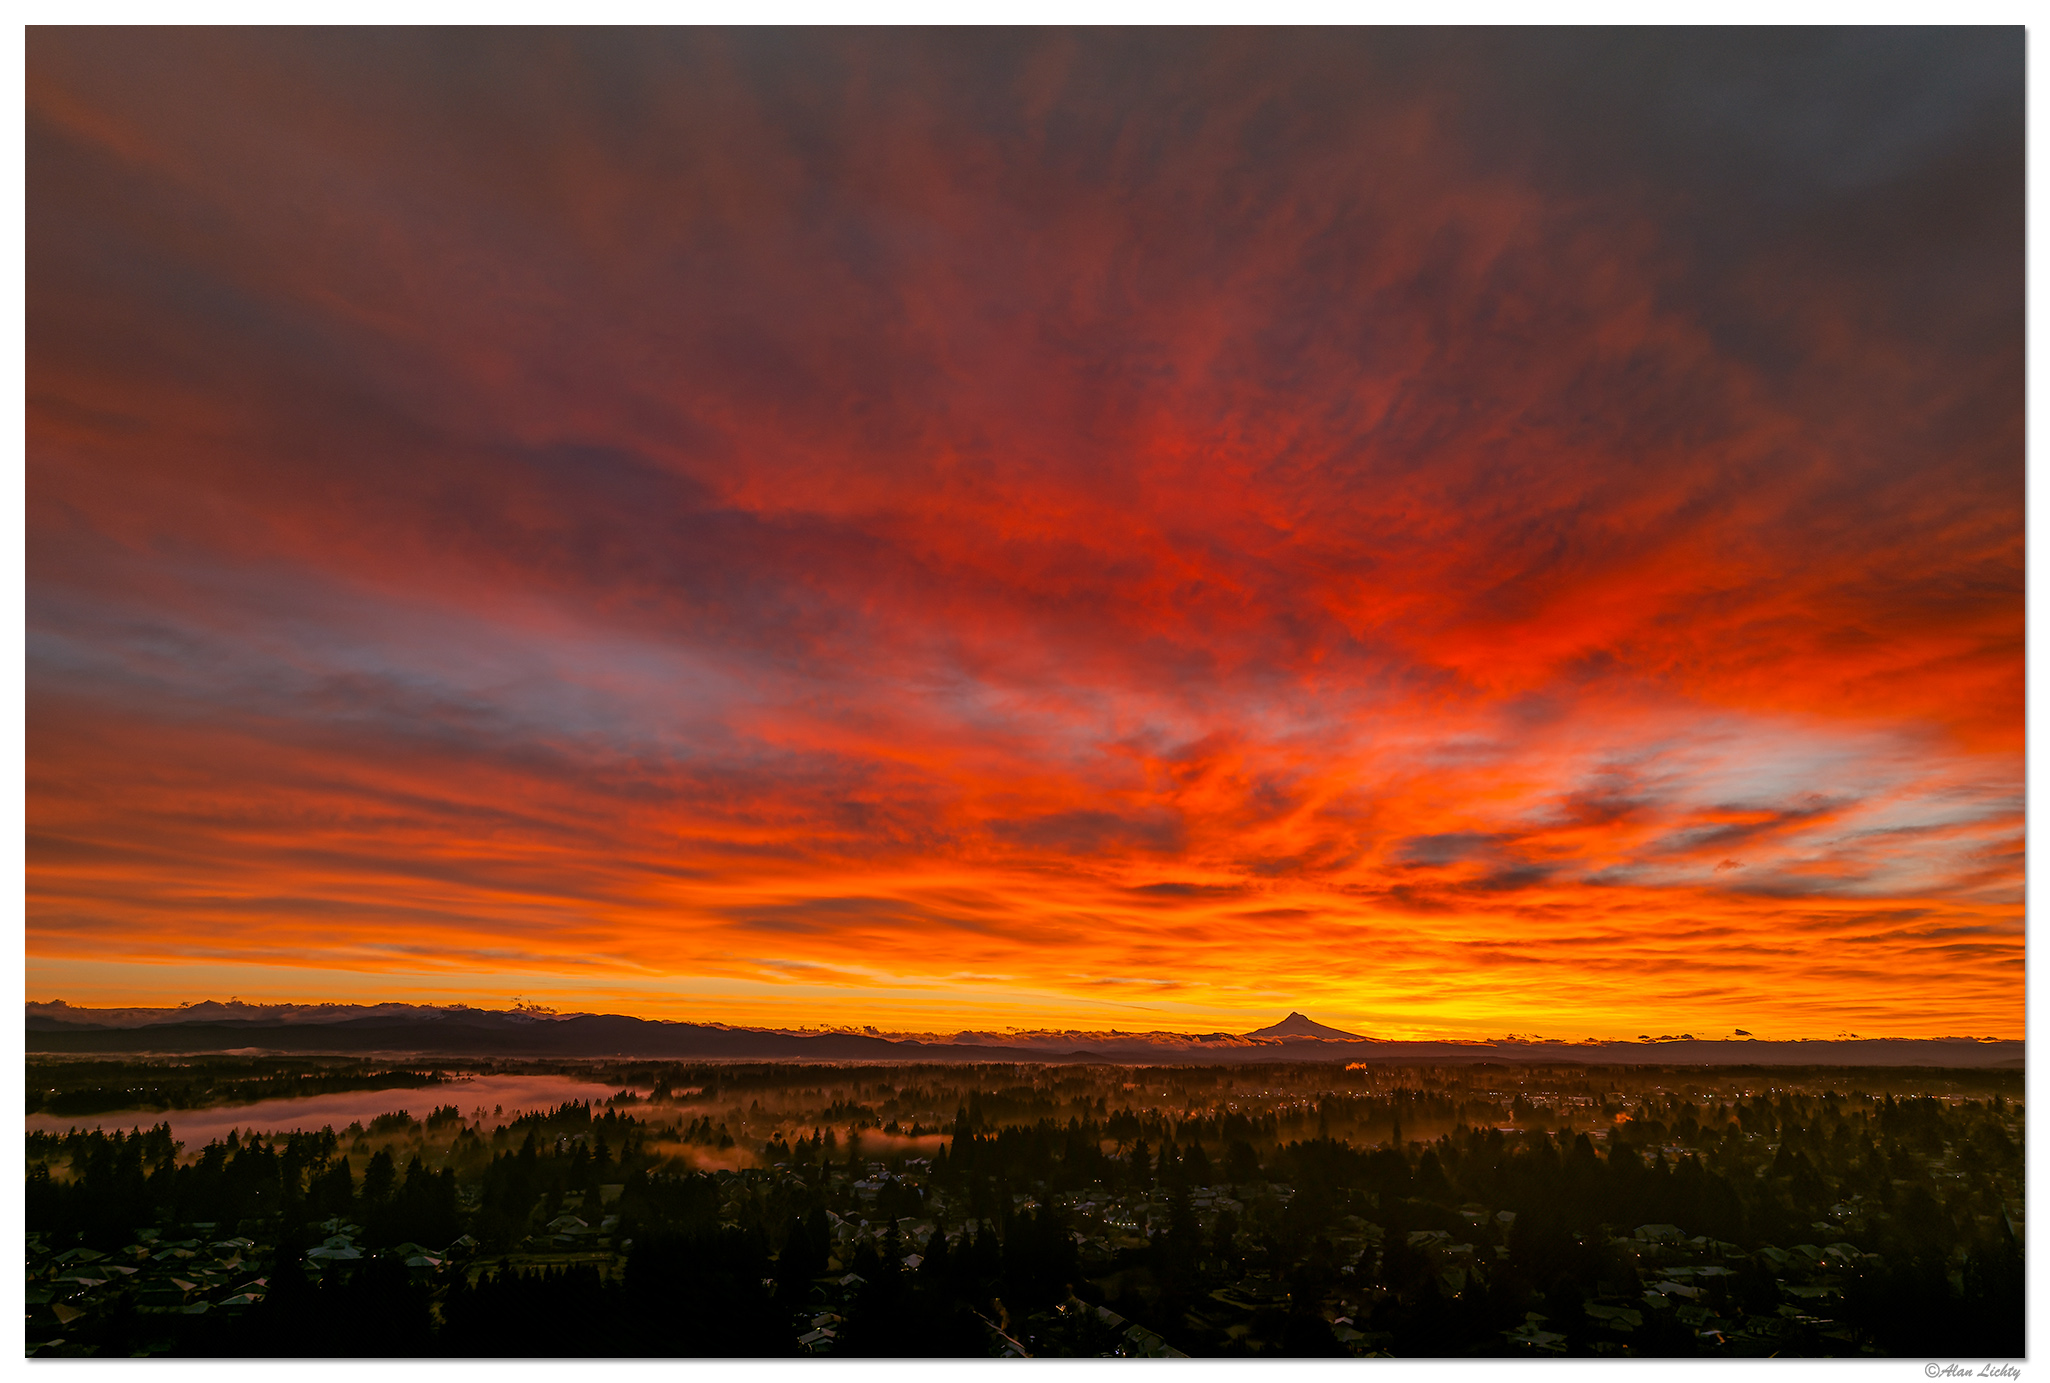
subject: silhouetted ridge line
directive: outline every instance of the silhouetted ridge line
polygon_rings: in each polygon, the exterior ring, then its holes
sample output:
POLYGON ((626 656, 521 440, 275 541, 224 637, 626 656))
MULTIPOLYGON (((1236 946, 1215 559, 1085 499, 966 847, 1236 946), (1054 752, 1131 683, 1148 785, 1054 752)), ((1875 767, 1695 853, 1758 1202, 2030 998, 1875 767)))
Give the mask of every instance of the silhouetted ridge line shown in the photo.
POLYGON ((597 1014, 553 1015, 526 1010, 432 1009, 398 1006, 301 1008, 252 1016, 212 1016, 250 1006, 204 1005, 208 1017, 195 1021, 192 1009, 113 1010, 114 1022, 96 1021, 96 1010, 35 1003, 26 1015, 27 1051, 54 1053, 201 1053, 252 1049, 289 1053, 406 1053, 450 1057, 631 1057, 765 1060, 1185 1064, 1344 1060, 1392 1063, 1468 1064, 1487 1061, 1646 1065, 2022 1066, 2022 1042, 1961 1038, 1828 1041, 1696 1040, 1577 1043, 1511 1040, 1460 1042, 1371 1040, 1329 1028, 1298 1013, 1252 1034, 1093 1033, 963 1034, 955 1038, 892 1037, 851 1032, 796 1032, 597 1014))

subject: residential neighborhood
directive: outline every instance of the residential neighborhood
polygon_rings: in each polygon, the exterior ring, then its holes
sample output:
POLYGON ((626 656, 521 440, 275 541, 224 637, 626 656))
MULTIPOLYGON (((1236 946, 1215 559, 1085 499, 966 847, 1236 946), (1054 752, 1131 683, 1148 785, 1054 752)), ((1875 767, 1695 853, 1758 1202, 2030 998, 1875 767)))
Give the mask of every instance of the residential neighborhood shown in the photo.
POLYGON ((618 1093, 493 1122, 461 1116, 459 1102, 334 1129, 243 1135, 187 1150, 158 1128, 30 1135, 27 1323, 31 1354, 624 1354, 1120 1356, 1237 1355, 1998 1355, 2021 1339, 2023 1113, 2018 1080, 1996 1073, 1756 1073, 1695 1071, 1012 1068, 970 1071, 768 1065, 606 1071, 618 1093))

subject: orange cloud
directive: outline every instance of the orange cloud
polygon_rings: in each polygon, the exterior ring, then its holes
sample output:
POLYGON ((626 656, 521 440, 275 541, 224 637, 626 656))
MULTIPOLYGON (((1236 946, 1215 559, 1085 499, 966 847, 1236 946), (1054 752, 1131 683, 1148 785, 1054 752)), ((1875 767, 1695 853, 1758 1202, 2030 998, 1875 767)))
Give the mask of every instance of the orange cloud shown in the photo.
POLYGON ((1966 992, 1986 1033, 2021 1033, 2020 48, 2003 34, 1952 36, 1903 77, 1847 39, 1738 36, 1614 57, 1622 36, 1563 37, 1535 68, 1480 35, 512 35, 431 36, 37 31, 29 40, 28 973, 114 997, 141 963, 189 997, 252 967, 321 998, 357 974, 459 998, 487 990, 735 1020, 1232 1025, 1298 1006, 1357 1031, 1620 1033, 1685 1026, 1950 1034, 1966 992), (1784 78, 1744 45, 1822 45, 1784 78), (1906 79, 1933 96, 1871 112, 1874 90, 1906 79))

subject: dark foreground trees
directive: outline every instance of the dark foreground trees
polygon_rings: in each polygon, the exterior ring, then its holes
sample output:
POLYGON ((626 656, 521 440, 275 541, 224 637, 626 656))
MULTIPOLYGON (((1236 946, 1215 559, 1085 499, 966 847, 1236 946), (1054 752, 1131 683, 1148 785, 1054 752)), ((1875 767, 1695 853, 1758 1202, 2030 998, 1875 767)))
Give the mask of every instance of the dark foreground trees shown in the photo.
MULTIPOLYGON (((1988 1102, 1779 1094, 1709 1109, 1674 1099, 1591 1135, 1457 1125, 1434 1139, 1363 1146, 1327 1134, 1288 1139, 1269 1121, 1216 1114, 1179 1121, 1109 1112, 996 1126, 964 1105, 948 1148, 930 1162, 868 1161, 820 1136, 773 1144, 781 1165, 715 1174, 681 1172, 634 1118, 569 1106, 483 1141, 470 1130, 430 1147, 415 1132, 351 1165, 334 1133, 220 1141, 183 1162, 166 1129, 33 1144, 29 1188, 31 1346, 63 1353, 313 1357, 936 1355, 1184 1352, 1197 1355, 1856 1355, 2019 1357, 2025 1352, 2019 1142, 2011 1110, 1988 1102)), ((717 1126, 699 1120, 700 1145, 721 1151, 717 1126)), ((1396 1101, 1415 1123, 1427 1099, 1396 1101)))

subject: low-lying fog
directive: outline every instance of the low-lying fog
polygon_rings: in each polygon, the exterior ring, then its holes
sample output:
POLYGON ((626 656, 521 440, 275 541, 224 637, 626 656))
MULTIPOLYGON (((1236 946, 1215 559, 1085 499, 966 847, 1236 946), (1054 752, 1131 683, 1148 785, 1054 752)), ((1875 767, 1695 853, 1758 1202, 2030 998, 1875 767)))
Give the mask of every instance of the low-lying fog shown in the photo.
POLYGON ((280 1134, 333 1127, 338 1133, 352 1123, 368 1124, 378 1116, 402 1111, 422 1121, 437 1107, 454 1105, 467 1120, 490 1125, 509 1122, 521 1114, 545 1111, 571 1101, 588 1101, 600 1106, 619 1089, 563 1074, 459 1076, 446 1083, 420 1087, 334 1093, 187 1110, 136 1110, 84 1116, 39 1113, 26 1116, 25 1131, 63 1133, 71 1129, 128 1130, 170 1123, 173 1137, 192 1151, 235 1130, 280 1134))

